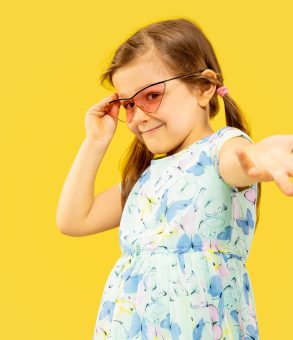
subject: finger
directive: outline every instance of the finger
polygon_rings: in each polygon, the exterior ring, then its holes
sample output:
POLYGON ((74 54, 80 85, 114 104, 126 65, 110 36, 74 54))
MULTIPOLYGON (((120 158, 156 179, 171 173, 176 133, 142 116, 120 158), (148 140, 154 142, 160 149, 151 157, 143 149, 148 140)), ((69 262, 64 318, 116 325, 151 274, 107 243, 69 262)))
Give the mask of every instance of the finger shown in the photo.
POLYGON ((250 171, 252 175, 256 175, 258 173, 257 168, 250 158, 245 150, 241 147, 237 147, 235 150, 236 155, 237 155, 242 167, 246 170, 247 174, 250 171))
POLYGON ((291 167, 287 172, 288 175, 292 177, 293 177, 293 167, 291 167))
POLYGON ((279 170, 271 173, 273 177, 275 182, 280 189, 283 193, 289 196, 293 196, 293 185, 291 182, 287 173, 282 170, 279 170))
POLYGON ((259 168, 258 170, 258 168, 254 166, 252 167, 248 170, 248 175, 253 177, 257 177, 261 176, 261 172, 259 168))
POLYGON ((104 115, 109 113, 111 109, 111 106, 113 106, 113 104, 109 104, 109 101, 116 98, 117 94, 116 93, 112 95, 107 97, 106 97, 100 101, 100 102, 93 105, 88 109, 87 113, 92 114, 99 117, 103 117, 104 115))
POLYGON ((113 104, 109 104, 109 101, 116 99, 117 94, 116 93, 102 99, 99 103, 93 105, 91 108, 92 109, 96 111, 102 112, 103 111, 106 109, 106 110, 112 106, 113 106, 113 104))
MULTIPOLYGON (((108 111, 109 114, 117 118, 118 117, 121 104, 120 101, 116 101, 118 102, 115 102, 109 106, 108 111)), ((116 97, 115 99, 117 99, 116 97)))

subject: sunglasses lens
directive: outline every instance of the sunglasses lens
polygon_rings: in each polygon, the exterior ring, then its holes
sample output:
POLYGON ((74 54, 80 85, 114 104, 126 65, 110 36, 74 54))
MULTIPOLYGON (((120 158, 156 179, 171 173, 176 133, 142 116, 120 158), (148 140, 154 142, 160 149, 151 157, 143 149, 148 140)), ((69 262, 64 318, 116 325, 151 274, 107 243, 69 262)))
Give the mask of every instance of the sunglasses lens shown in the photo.
POLYGON ((151 113, 155 113, 157 110, 162 100, 165 88, 165 83, 161 83, 149 87, 142 91, 137 94, 133 99, 135 104, 129 100, 120 100, 121 105, 119 112, 119 119, 124 122, 131 122, 133 114, 135 110, 136 105, 144 111, 151 113))

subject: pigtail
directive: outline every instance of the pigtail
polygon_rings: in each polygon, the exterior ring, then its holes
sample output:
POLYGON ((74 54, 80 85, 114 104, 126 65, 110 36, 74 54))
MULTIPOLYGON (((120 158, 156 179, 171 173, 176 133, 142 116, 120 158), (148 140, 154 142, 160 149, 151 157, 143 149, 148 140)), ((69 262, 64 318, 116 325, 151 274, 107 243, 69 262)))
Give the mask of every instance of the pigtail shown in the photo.
MULTIPOLYGON (((223 96, 225 110, 226 124, 227 126, 231 126, 239 129, 246 133, 247 135, 251 137, 251 130, 242 112, 236 103, 228 93, 223 96)), ((262 183, 258 181, 257 186, 257 190, 258 194, 257 195, 256 210, 256 214, 255 231, 256 231, 260 216, 260 202, 262 187, 262 183)))
POLYGON ((128 196, 132 188, 143 172, 150 164, 152 159, 153 159, 154 155, 151 151, 149 151, 145 145, 135 137, 134 139, 128 148, 122 164, 122 174, 121 197, 121 203, 124 208, 128 196))

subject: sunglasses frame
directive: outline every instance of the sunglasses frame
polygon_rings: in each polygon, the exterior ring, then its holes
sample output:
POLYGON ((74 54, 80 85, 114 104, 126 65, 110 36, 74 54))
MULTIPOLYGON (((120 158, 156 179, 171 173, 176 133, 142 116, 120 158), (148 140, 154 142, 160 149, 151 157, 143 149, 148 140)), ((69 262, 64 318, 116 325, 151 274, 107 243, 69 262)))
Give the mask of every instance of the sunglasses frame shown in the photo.
MULTIPOLYGON (((201 74, 204 70, 204 69, 202 70, 198 70, 200 71, 196 73, 192 73, 185 75, 181 76, 173 77, 169 79, 157 82, 154 83, 146 86, 134 94, 132 97, 128 98, 119 98, 108 102, 108 105, 114 102, 116 102, 122 100, 128 100, 132 102, 135 106, 137 106, 134 100, 134 97, 142 91, 149 87, 162 83, 165 83, 174 79, 184 78, 187 77, 201 74)), ((121 120, 117 117, 113 116, 113 118, 115 118, 124 123, 127 123, 122 120, 121 120)), ((151 113, 155 113, 157 110, 153 112, 148 112, 151 113)), ((147 112, 149 111, 143 110, 147 112)), ((163 94, 164 96, 164 93, 163 94)), ((162 98, 163 100, 163 97, 162 98)))

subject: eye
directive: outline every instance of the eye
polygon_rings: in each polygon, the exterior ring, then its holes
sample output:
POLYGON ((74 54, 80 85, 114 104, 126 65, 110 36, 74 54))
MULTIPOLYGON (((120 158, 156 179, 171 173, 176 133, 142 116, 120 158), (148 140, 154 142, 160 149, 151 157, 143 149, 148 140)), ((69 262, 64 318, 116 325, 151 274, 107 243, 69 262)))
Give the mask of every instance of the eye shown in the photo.
POLYGON ((127 102, 123 105, 126 110, 128 107, 127 105, 130 104, 132 104, 131 108, 132 106, 133 108, 133 103, 131 102, 127 102))
POLYGON ((153 97, 152 99, 156 99, 158 95, 159 96, 161 94, 157 93, 150 93, 149 92, 148 97, 150 96, 154 96, 153 97))

